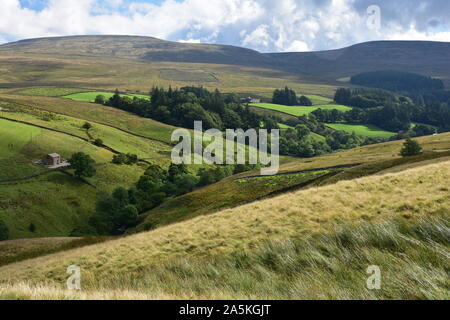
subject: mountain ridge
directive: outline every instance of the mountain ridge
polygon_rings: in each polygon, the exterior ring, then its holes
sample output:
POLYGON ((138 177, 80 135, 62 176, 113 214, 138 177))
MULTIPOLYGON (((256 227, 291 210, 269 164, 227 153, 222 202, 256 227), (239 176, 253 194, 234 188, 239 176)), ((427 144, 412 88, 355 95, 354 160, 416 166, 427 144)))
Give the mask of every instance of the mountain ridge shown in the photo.
POLYGON ((215 64, 247 66, 278 70, 293 73, 325 78, 332 81, 352 76, 361 72, 387 70, 407 71, 440 78, 450 85, 450 42, 420 41, 374 41, 357 44, 343 48, 326 51, 263 53, 250 49, 232 45, 183 43, 158 39, 153 37, 109 35, 84 36, 52 37, 27 39, 0 45, 0 53, 37 54, 67 56, 109 57, 130 59, 149 62, 171 62, 215 64))

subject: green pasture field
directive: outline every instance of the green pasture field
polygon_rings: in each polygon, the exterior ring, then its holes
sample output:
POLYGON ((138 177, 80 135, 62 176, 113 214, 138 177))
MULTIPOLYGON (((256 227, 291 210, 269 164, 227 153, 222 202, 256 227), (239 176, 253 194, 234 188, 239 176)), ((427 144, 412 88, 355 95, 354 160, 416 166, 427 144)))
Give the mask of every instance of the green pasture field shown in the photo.
MULTIPOLYGON (((170 144, 172 132, 177 128, 154 120, 149 118, 144 118, 116 108, 108 107, 98 104, 83 102, 60 98, 37 96, 26 96, 7 94, 9 95, 2 95, 0 99, 3 97, 14 102, 8 104, 18 104, 26 106, 30 108, 41 108, 55 113, 64 114, 84 121, 104 123, 122 129, 170 144)), ((11 108, 7 103, 3 107, 11 108)))
POLYGON ((301 116, 306 115, 318 109, 331 110, 335 109, 342 111, 348 111, 352 109, 346 106, 333 104, 325 105, 318 105, 309 107, 305 106, 289 106, 267 103, 254 103, 249 105, 252 106, 261 108, 286 113, 295 116, 301 116))
POLYGON ((380 128, 376 126, 368 124, 363 125, 347 124, 326 124, 327 126, 336 130, 339 130, 351 133, 355 132, 358 135, 369 137, 375 137, 390 138, 396 134, 393 132, 387 131, 380 128))
MULTIPOLYGON (((86 102, 94 102, 96 98, 98 95, 102 95, 107 99, 111 98, 114 94, 113 92, 111 92, 93 91, 95 92, 85 92, 70 94, 62 97, 67 98, 75 101, 86 102)), ((120 94, 123 96, 127 96, 131 98, 136 97, 144 99, 149 99, 149 95, 135 94, 120 94)))
POLYGON ((332 99, 325 97, 317 95, 304 95, 312 101, 313 105, 320 105, 327 104, 331 104, 333 103, 333 99, 332 99))
POLYGON ((101 139, 105 145, 114 149, 122 153, 129 153, 136 154, 139 158, 146 159, 162 166, 167 166, 170 161, 169 153, 171 149, 169 145, 160 142, 147 139, 132 135, 111 127, 101 124, 91 123, 92 127, 88 132, 82 128, 86 121, 72 117, 60 115, 36 109, 21 107, 19 105, 17 112, 9 112, 5 114, 8 118, 23 121, 37 125, 73 134, 84 139, 101 139))
POLYGON ((0 158, 7 158, 13 156, 19 152, 25 145, 31 141, 33 137, 40 135, 41 129, 16 123, 11 122, 6 120, 0 119, 0 158))

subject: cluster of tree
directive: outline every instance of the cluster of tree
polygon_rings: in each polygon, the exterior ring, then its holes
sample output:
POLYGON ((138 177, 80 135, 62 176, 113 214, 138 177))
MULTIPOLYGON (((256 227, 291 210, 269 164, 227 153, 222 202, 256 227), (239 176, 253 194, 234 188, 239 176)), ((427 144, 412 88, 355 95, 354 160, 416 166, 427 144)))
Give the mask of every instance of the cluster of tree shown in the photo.
POLYGON ((339 88, 336 92, 334 99, 336 103, 348 106, 360 108, 372 108, 384 105, 388 103, 393 103, 406 102, 411 100, 403 96, 398 96, 390 92, 384 90, 376 89, 365 89, 359 88, 355 89, 339 88))
POLYGON ((311 100, 307 97, 303 95, 297 99, 297 95, 295 91, 291 89, 286 86, 284 89, 279 90, 275 90, 273 94, 272 103, 277 104, 291 106, 301 105, 302 106, 312 106, 312 104, 311 100))
POLYGON ((195 121, 203 121, 203 128, 206 129, 216 128, 221 130, 243 128, 241 129, 260 128, 261 123, 266 128, 266 122, 271 122, 268 117, 259 115, 240 103, 240 98, 234 94, 222 94, 217 90, 211 92, 201 87, 184 87, 180 89, 174 89, 170 88, 166 90, 162 88, 154 87, 151 92, 151 96, 150 100, 138 98, 138 97, 121 96, 118 91, 107 101, 103 98, 97 97, 96 102, 131 112, 143 117, 148 117, 171 125, 188 128, 193 128, 195 121))
POLYGON ((393 91, 399 91, 412 92, 426 90, 432 90, 436 89, 439 90, 444 88, 444 84, 441 80, 412 73, 396 71, 375 71, 373 72, 368 72, 356 75, 351 78, 351 83, 367 87, 378 88, 393 91))
POLYGON ((115 235, 124 233, 127 228, 135 226, 139 220, 139 212, 143 212, 155 208, 171 197, 178 196, 191 192, 196 188, 215 183, 230 175, 250 170, 255 168, 255 166, 249 165, 238 165, 216 166, 208 169, 204 168, 200 169, 197 175, 192 175, 184 164, 179 165, 171 164, 169 168, 165 170, 159 166, 155 165, 150 165, 134 186, 129 189, 118 188, 111 194, 103 194, 97 202, 96 211, 88 224, 96 230, 76 229, 71 235, 79 235, 88 232, 92 232, 103 235, 115 235))
POLYGON ((114 155, 112 161, 112 163, 120 165, 131 165, 136 164, 139 160, 137 155, 128 153, 129 154, 125 154, 119 153, 121 154, 114 155))
POLYGON ((297 120, 289 120, 287 124, 294 127, 281 131, 280 144, 280 153, 283 154, 304 157, 310 157, 325 154, 337 150, 354 148, 359 146, 387 141, 385 138, 372 138, 359 136, 354 133, 348 133, 341 131, 337 131, 322 124, 312 112, 311 114, 299 117, 297 120), (324 140, 314 138, 310 133, 315 133, 325 138, 324 140))
POLYGON ((294 129, 290 128, 282 132, 280 139, 280 153, 290 155, 304 157, 310 157, 330 152, 332 150, 325 141, 318 141, 309 137, 311 132, 309 128, 305 125, 299 124, 294 129))
POLYGON ((410 93, 409 95, 411 96, 415 103, 421 106, 425 105, 429 105, 433 103, 446 103, 444 104, 450 105, 450 90, 429 90, 431 91, 422 92, 410 93))
POLYGON ((345 112, 339 111, 317 110, 312 113, 321 121, 331 123, 340 122, 373 124, 386 130, 405 133, 406 131, 411 130, 408 134, 415 136, 433 133, 437 131, 450 131, 450 107, 445 101, 450 98, 450 94, 446 94, 447 91, 430 93, 413 97, 400 96, 381 90, 359 89, 345 89, 341 88, 336 91, 335 102, 355 107, 350 111, 345 112), (411 122, 421 123, 422 125, 413 127, 411 122), (428 98, 426 103, 424 97, 428 98))

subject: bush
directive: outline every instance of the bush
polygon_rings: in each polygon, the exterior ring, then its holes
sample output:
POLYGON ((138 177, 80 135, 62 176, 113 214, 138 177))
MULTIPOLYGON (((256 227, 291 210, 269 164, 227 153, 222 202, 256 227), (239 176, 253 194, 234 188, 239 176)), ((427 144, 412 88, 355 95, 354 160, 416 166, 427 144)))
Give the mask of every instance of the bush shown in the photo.
POLYGON ((116 154, 118 155, 114 155, 112 161, 113 164, 123 165, 124 164, 128 165, 132 165, 138 162, 139 160, 137 155, 133 154, 116 154))
POLYGON ((105 96, 101 95, 97 95, 95 99, 95 103, 100 104, 105 104, 106 101, 105 96))
POLYGON ((408 138, 403 145, 402 149, 401 150, 401 156, 405 157, 418 155, 422 153, 422 148, 419 143, 415 140, 408 138))

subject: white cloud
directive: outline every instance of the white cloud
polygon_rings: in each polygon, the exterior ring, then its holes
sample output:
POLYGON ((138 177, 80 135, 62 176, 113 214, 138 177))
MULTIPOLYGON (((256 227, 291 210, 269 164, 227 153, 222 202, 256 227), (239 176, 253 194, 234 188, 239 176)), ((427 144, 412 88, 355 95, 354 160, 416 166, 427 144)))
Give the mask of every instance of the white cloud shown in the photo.
POLYGON ((242 44, 246 46, 250 46, 256 48, 267 48, 272 40, 268 32, 268 27, 269 26, 264 24, 259 26, 254 30, 250 33, 245 35, 242 41, 242 44))
POLYGON ((308 44, 302 41, 296 40, 294 40, 291 45, 287 48, 284 50, 287 52, 304 52, 309 51, 309 49, 308 44))
POLYGON ((180 40, 193 43, 210 42, 245 46, 265 52, 278 51, 297 51, 331 49, 365 41, 385 39, 437 40, 450 41, 449 11, 437 0, 428 0, 426 6, 420 6, 420 0, 408 0, 406 8, 404 0, 400 0, 398 5, 388 1, 382 9, 383 17, 381 30, 369 30, 366 25, 367 17, 366 8, 374 1, 366 0, 186 0, 181 1, 163 0, 159 6, 137 0, 133 2, 120 0, 49 0, 46 8, 39 12, 22 8, 18 0, 2 0, 2 8, 0 12, 0 41, 7 39, 19 39, 48 36, 91 34, 123 34, 152 36, 169 40, 180 40))

